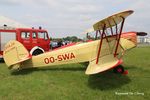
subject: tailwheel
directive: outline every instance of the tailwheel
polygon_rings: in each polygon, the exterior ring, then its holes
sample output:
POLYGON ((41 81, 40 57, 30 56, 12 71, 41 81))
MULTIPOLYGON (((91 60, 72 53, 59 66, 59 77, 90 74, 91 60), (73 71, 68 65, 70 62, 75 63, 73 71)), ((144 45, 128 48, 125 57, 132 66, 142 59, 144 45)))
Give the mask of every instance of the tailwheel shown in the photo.
POLYGON ((120 65, 121 66, 118 66, 113 69, 114 73, 118 73, 123 74, 125 72, 124 67, 120 65))

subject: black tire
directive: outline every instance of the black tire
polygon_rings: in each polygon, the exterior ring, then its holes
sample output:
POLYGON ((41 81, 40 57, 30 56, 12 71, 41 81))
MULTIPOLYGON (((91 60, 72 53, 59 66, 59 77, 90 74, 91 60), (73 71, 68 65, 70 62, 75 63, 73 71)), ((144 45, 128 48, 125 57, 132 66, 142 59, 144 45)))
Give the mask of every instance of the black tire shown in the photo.
POLYGON ((34 56, 44 53, 42 50, 38 49, 37 49, 31 54, 34 56))
POLYGON ((84 66, 87 67, 89 64, 89 62, 80 63, 84 66))
POLYGON ((4 63, 5 62, 3 58, 0 58, 0 63, 4 63))
POLYGON ((121 66, 118 66, 113 69, 114 73, 116 73, 123 74, 125 70, 124 71, 124 67, 120 65, 121 66))

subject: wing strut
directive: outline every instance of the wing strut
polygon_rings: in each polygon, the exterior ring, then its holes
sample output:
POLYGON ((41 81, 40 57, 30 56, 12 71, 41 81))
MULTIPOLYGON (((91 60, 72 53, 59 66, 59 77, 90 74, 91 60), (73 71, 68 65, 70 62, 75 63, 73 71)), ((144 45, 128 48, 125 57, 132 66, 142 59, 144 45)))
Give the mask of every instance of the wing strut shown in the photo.
MULTIPOLYGON (((102 45, 103 39, 105 32, 106 24, 104 24, 103 31, 101 35, 100 44, 99 45, 97 57, 96 62, 96 64, 98 64, 100 53, 102 45)), ((100 32, 100 31, 99 30, 99 32, 100 32)))
POLYGON ((97 39, 98 35, 98 31, 96 31, 96 34, 95 39, 97 39))
POLYGON ((115 36, 119 38, 117 38, 117 43, 114 55, 115 58, 117 56, 117 52, 118 48, 121 35, 123 29, 125 18, 123 17, 121 17, 123 20, 121 24, 121 26, 120 30, 119 35, 117 35, 115 36))
POLYGON ((111 30, 111 35, 113 35, 113 30, 111 24, 109 20, 107 20, 111 30))

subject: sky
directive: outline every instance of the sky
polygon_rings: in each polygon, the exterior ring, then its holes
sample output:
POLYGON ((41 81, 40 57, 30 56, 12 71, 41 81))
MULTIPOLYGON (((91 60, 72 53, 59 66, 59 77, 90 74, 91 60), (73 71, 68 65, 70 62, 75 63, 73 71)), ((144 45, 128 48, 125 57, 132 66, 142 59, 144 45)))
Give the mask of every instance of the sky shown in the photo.
POLYGON ((25 25, 37 28, 40 26, 44 27, 43 28, 48 30, 50 37, 56 38, 61 37, 72 36, 76 36, 82 38, 86 34, 83 34, 84 31, 90 28, 91 28, 94 23, 103 19, 111 15, 122 11, 129 10, 134 10, 134 13, 126 19, 125 25, 123 31, 139 31, 150 32, 150 9, 149 0, 0 0, 0 16, 5 16, 25 25))

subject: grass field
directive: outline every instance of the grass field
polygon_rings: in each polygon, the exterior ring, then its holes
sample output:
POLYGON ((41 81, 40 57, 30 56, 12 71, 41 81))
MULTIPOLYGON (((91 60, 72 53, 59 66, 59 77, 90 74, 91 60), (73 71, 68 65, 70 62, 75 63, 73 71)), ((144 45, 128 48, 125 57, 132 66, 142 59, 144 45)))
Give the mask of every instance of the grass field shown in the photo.
POLYGON ((150 100, 150 47, 139 47, 133 49, 127 53, 124 57, 124 62, 123 66, 129 71, 128 75, 113 74, 112 70, 95 75, 88 76, 84 74, 86 67, 82 64, 72 64, 60 66, 56 66, 52 68, 42 69, 23 70, 19 72, 13 73, 9 71, 4 63, 0 63, 0 100, 150 100))

